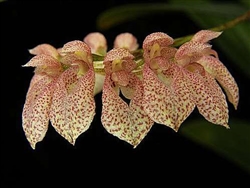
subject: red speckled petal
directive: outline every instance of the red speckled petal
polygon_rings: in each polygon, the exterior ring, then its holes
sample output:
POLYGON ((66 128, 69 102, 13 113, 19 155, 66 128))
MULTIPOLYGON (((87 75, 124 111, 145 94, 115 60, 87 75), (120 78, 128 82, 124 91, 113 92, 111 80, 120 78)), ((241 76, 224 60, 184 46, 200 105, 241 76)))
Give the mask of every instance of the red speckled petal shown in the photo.
POLYGON ((220 87, 216 82, 214 78, 212 78, 206 71, 204 77, 199 74, 193 73, 186 70, 185 73, 186 79, 189 84, 190 92, 192 92, 192 95, 198 109, 200 113, 204 118, 213 123, 216 124, 224 126, 229 129, 228 122, 228 107, 227 105, 225 96, 220 87))
POLYGON ((192 39, 190 40, 195 41, 202 43, 206 43, 215 38, 216 38, 221 35, 222 32, 218 32, 210 30, 202 30, 198 32, 192 37, 192 39))
POLYGON ((158 43, 161 47, 165 47, 170 45, 173 44, 174 40, 174 39, 165 33, 161 32, 154 32, 156 33, 152 33, 147 36, 146 37, 143 42, 143 49, 146 50, 150 49, 151 47, 154 43, 158 43))
POLYGON ((59 54, 56 48, 55 49, 52 45, 48 44, 41 44, 39 45, 38 45, 34 48, 29 50, 30 53, 34 55, 39 55, 43 54, 51 56, 57 59, 59 54))
POLYGON ((149 116, 150 116, 152 120, 156 122, 156 123, 163 124, 172 128, 175 129, 175 123, 177 116, 175 112, 175 107, 174 102, 171 97, 171 92, 167 86, 162 82, 159 79, 155 74, 149 67, 147 63, 145 64, 144 65, 143 72, 143 76, 144 82, 143 80, 144 90, 144 97, 143 101, 144 109, 149 116))
MULTIPOLYGON (((33 92, 32 91, 33 86, 36 86, 36 82, 37 83, 42 79, 44 79, 48 81, 47 84, 50 83, 50 82, 52 78, 45 74, 34 74, 34 75, 31 80, 30 83, 29 88, 27 94, 27 96, 30 95, 29 92, 33 92)), ((40 88, 38 88, 33 91, 35 91, 38 89, 40 88)))
POLYGON ((232 76, 228 70, 221 61, 217 58, 210 56, 204 56, 203 58, 198 61, 205 69, 205 70, 213 75, 223 88, 228 98, 229 102, 231 102, 234 106, 234 107, 236 110, 238 105, 239 99, 239 89, 237 84, 235 80, 232 76))
POLYGON ((132 130, 130 126, 131 126, 131 121, 129 117, 130 111, 126 102, 121 99, 117 94, 112 87, 112 83, 111 79, 109 75, 106 75, 104 82, 103 88, 102 99, 103 106, 102 107, 102 111, 101 120, 104 127, 109 133, 119 138, 120 139, 125 141, 133 145, 134 141, 133 140, 132 130))
POLYGON ((33 149, 35 149, 35 147, 36 143, 42 141, 47 131, 49 122, 49 112, 51 101, 52 92, 53 88, 54 82, 50 77, 46 76, 35 75, 32 79, 30 87, 27 93, 26 100, 23 108, 22 119, 23 123, 23 127, 26 137, 30 144, 33 149))
POLYGON ((190 92, 183 73, 182 69, 183 68, 176 65, 172 65, 169 70, 165 70, 163 74, 171 78, 172 78, 171 84, 170 84, 169 88, 171 92, 171 97, 173 101, 174 107, 174 111, 177 115, 176 121, 175 124, 175 129, 177 132, 179 128, 186 118, 191 114, 195 107, 195 103, 190 92))
POLYGON ((103 103, 102 115, 101 119, 104 127, 109 133, 129 143, 135 147, 140 143, 147 134, 151 128, 154 122, 150 118, 146 113, 143 108, 142 104, 143 94, 143 85, 141 81, 135 75, 130 75, 130 81, 132 86, 132 83, 135 90, 133 97, 130 102, 129 105, 124 101, 119 96, 115 90, 111 87, 112 82, 110 77, 106 76, 104 83, 102 99, 103 103))
POLYGON ((91 50, 89 46, 85 43, 83 41, 77 40, 73 40, 75 41, 71 41, 65 44, 64 45, 62 49, 61 48, 61 53, 73 53, 77 51, 83 51, 88 53, 86 54, 91 54, 91 50))
POLYGON ((143 105, 143 96, 144 92, 143 87, 143 83, 139 78, 134 75, 131 75, 131 79, 130 80, 133 85, 135 90, 134 93, 133 97, 130 102, 130 111, 131 125, 133 137, 133 146, 136 147, 138 146, 150 130, 154 123, 154 122, 147 114, 144 110, 143 105))
POLYGON ((22 66, 25 67, 35 67, 42 66, 40 67, 55 66, 60 66, 60 64, 56 59, 49 55, 43 54, 35 56, 29 61, 29 62, 22 66))
POLYGON ((112 62, 113 60, 122 59, 133 59, 134 57, 127 49, 119 48, 114 48, 116 49, 111 49, 107 54, 104 59, 104 62, 112 62))
POLYGON ((72 67, 64 72, 60 77, 55 87, 51 108, 50 117, 51 122, 56 131, 72 144, 75 144, 76 139, 84 132, 89 128, 94 117, 95 113, 95 103, 93 94, 94 88, 94 71, 91 67, 86 74, 78 79, 76 74, 77 70, 77 67, 72 67))
POLYGON ((178 64, 183 65, 187 64, 188 63, 196 61, 202 57, 203 56, 202 52, 207 49, 212 47, 210 46, 212 45, 205 43, 201 43, 194 41, 190 41, 192 42, 183 43, 185 44, 181 45, 175 54, 175 58, 178 64))
POLYGON ((162 48, 161 51, 161 57, 162 55, 165 59, 169 59, 174 57, 174 56, 177 51, 177 49, 176 48, 168 47, 164 47, 166 48, 162 48))
POLYGON ((131 99, 133 97, 134 93, 134 86, 133 86, 130 84, 126 85, 128 86, 120 86, 121 92, 124 97, 128 99, 131 99))

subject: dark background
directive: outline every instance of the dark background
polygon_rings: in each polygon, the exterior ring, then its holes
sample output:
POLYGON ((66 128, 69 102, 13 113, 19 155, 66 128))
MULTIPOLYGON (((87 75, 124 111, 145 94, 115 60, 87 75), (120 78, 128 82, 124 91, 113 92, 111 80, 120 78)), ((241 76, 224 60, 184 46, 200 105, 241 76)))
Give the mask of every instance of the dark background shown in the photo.
MULTIPOLYGON (((30 187, 54 185, 58 187, 62 185, 84 187, 93 187, 97 185, 118 187, 125 186, 138 186, 142 187, 146 185, 157 187, 160 185, 165 187, 182 185, 186 186, 222 185, 226 186, 234 184, 240 186, 250 184, 249 174, 234 164, 211 150, 189 140, 165 126, 156 124, 138 147, 134 149, 126 143, 107 133, 102 126, 100 121, 101 107, 101 94, 96 95, 97 113, 91 127, 77 139, 75 147, 71 145, 65 140, 50 126, 48 131, 43 141, 37 144, 36 150, 32 150, 24 135, 21 122, 21 115, 26 93, 28 89, 30 80, 33 75, 33 68, 21 68, 32 57, 27 50, 41 43, 48 43, 58 48, 70 40, 78 39, 82 40, 84 36, 93 31, 97 31, 96 20, 99 13, 113 6, 130 2, 128 1, 93 1, 8 1, 0 3, 1 21, 1 56, 1 147, 1 188, 23 186, 30 187)), ((138 42, 141 44, 145 36, 155 31, 167 32, 173 38, 196 32, 201 28, 187 18, 184 13, 167 13, 160 15, 154 15, 127 23, 122 24, 107 31, 101 31, 107 38, 110 47, 116 35, 122 32, 131 32, 138 38, 138 42), (172 17, 166 21, 166 17, 172 17)), ((228 59, 223 54, 219 55, 228 61, 229 68, 236 77, 240 85, 244 85, 245 78, 234 70, 228 59)), ((247 117, 247 111, 242 107, 240 112, 233 112, 238 116, 247 117)), ((196 111, 191 115, 196 117, 196 111)))

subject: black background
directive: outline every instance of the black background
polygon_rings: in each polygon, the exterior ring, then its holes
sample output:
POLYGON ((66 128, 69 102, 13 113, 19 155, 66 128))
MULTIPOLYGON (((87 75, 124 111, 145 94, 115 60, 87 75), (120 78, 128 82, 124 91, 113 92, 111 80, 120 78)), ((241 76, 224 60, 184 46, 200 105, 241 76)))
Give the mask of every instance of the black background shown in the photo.
MULTIPOLYGON (((32 48, 41 43, 49 43, 58 48, 70 40, 78 39, 82 40, 84 36, 90 32, 98 30, 95 22, 99 13, 113 6, 130 2, 128 1, 93 1, 8 1, 0 3, 1 11, 1 62, 1 177, 1 188, 23 186, 30 187, 54 185, 58 187, 62 185, 83 187, 106 186, 138 186, 142 187, 146 185, 170 187, 182 185, 187 186, 222 185, 226 186, 234 184, 240 187, 250 185, 249 174, 234 164, 208 149, 183 137, 165 126, 156 124, 138 147, 134 149, 126 143, 107 133, 102 126, 100 121, 101 107, 101 93, 96 96, 97 109, 95 118, 90 128, 77 139, 75 147, 71 145, 65 140, 50 126, 48 131, 43 141, 37 144, 36 150, 32 150, 24 135, 21 122, 21 115, 26 93, 28 89, 30 80, 33 75, 33 68, 21 68, 32 56, 28 53, 28 49, 32 48)), ((164 31, 174 38, 197 32, 200 28, 187 18, 183 12, 154 15, 117 26, 107 31, 102 31, 107 38, 110 47, 116 35, 122 32, 131 32, 137 37, 140 45, 145 36, 155 31, 164 31)), ((230 71, 236 78, 240 85, 246 88, 247 84, 243 83, 245 79, 222 53, 220 57, 227 60, 230 71)), ((236 117, 247 118, 247 104, 242 104, 241 111, 233 112, 236 117)), ((249 101, 245 93, 240 96, 249 101)), ((192 116, 197 116, 195 111, 192 116)))

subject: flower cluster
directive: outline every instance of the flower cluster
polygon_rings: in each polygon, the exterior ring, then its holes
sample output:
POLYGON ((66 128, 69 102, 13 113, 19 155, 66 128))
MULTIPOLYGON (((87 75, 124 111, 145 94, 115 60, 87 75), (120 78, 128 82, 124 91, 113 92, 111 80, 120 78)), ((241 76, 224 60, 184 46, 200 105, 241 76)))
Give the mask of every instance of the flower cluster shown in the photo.
POLYGON ((22 116, 24 133, 32 148, 35 149, 36 143, 42 141, 48 129, 49 122, 59 134, 70 143, 74 145, 78 137, 89 128, 95 115, 96 106, 94 96, 102 91, 102 108, 101 121, 105 129, 111 134, 135 147, 140 143, 150 130, 155 122, 169 127, 176 131, 196 107, 201 115, 209 122, 229 128, 228 121, 228 107, 227 100, 237 108, 239 97, 239 91, 235 80, 221 61, 209 42, 222 33, 208 30, 202 30, 193 35, 191 40, 178 47, 173 47, 174 39, 162 32, 156 32, 146 36, 140 49, 136 38, 130 33, 121 33, 115 39, 113 48, 108 51, 106 38, 99 32, 90 33, 82 40, 75 40, 64 44, 62 48, 56 48, 49 44, 41 44, 28 51, 35 56, 23 67, 35 67, 34 74, 27 93, 22 116))

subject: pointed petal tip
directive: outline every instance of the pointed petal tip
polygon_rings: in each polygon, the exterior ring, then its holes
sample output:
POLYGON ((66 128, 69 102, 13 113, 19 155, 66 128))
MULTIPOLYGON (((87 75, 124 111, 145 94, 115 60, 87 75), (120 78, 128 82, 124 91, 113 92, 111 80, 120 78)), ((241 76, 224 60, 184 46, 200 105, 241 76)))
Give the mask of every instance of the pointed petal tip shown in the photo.
POLYGON ((173 130, 177 133, 178 132, 180 127, 174 127, 173 130))
POLYGON ((233 104, 235 110, 239 109, 238 108, 238 102, 233 104))
POLYGON ((219 124, 222 126, 226 128, 226 129, 230 129, 230 126, 226 123, 224 124, 219 124))
POLYGON ((31 49, 28 49, 28 51, 30 54, 34 54, 32 53, 33 51, 32 47, 31 49))
POLYGON ((36 143, 30 143, 31 148, 34 150, 36 149, 36 143))
POLYGON ((137 143, 137 145, 133 145, 133 149, 136 149, 138 145, 137 143))

